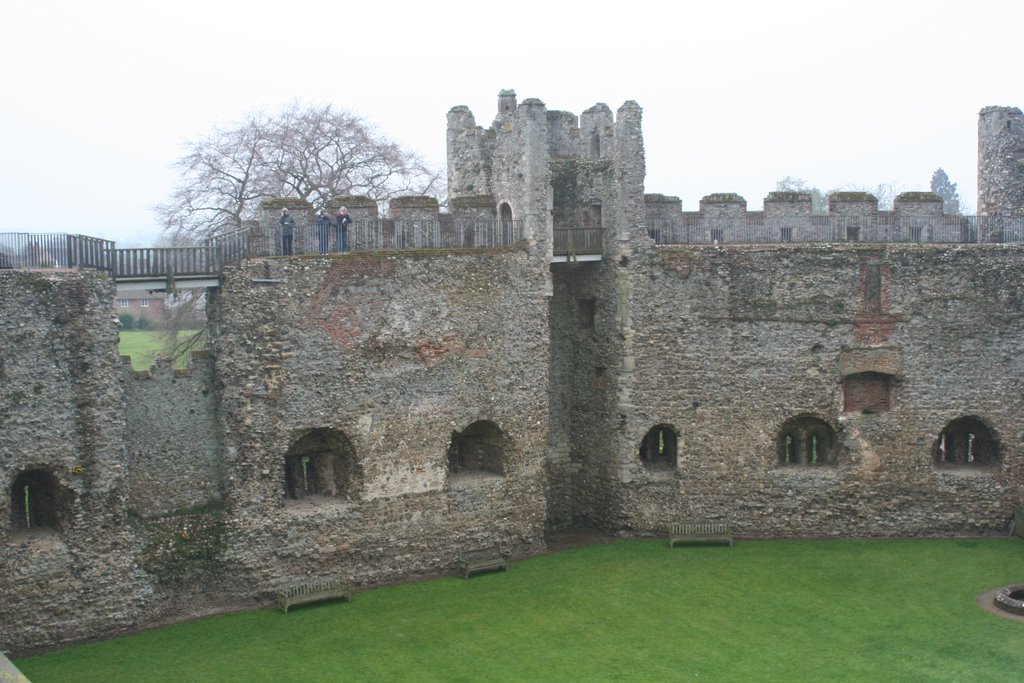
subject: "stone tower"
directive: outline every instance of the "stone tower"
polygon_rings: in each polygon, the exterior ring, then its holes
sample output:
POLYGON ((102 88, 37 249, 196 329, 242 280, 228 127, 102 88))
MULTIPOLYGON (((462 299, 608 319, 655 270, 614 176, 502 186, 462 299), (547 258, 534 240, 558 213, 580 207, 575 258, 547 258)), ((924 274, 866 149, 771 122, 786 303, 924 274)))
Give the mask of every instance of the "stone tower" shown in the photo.
POLYGON ((979 115, 978 182, 978 214, 983 215, 1024 216, 1024 114, 1019 108, 992 106, 981 109, 979 115))

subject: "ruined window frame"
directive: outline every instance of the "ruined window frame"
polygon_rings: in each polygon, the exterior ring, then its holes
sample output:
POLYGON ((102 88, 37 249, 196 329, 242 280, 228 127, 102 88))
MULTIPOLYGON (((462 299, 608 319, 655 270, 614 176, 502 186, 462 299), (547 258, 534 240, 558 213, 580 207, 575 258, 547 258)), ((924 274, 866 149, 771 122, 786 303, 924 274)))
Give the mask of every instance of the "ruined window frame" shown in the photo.
POLYGON ((284 494, 286 501, 298 501, 309 498, 322 498, 343 501, 357 498, 361 488, 362 474, 361 467, 354 444, 343 431, 332 428, 315 428, 305 430, 292 441, 283 458, 284 494), (302 488, 296 487, 301 478, 302 488))
POLYGON ((8 490, 10 509, 9 527, 13 533, 63 532, 67 526, 69 498, 69 492, 62 486, 53 472, 45 468, 33 467, 19 470, 13 479, 8 490))
POLYGON ((658 423, 650 428, 641 439, 637 451, 639 459, 647 470, 675 470, 678 466, 678 431, 669 423, 658 423))
POLYGON ((805 414, 789 418, 781 425, 776 437, 776 462, 779 467, 787 469, 795 468, 806 469, 835 468, 839 461, 839 441, 834 428, 826 420, 814 415, 805 414))
POLYGON ((982 419, 975 415, 965 415, 950 420, 939 433, 933 445, 932 458, 934 464, 938 469, 949 470, 974 471, 997 470, 1002 467, 1002 450, 996 432, 982 419))
POLYGON ((464 478, 480 476, 498 478, 505 476, 508 467, 507 460, 509 448, 508 437, 498 424, 493 421, 484 419, 475 421, 458 431, 453 431, 446 452, 446 480, 457 481, 464 478), (465 458, 475 450, 477 455, 474 462, 468 464, 465 458))

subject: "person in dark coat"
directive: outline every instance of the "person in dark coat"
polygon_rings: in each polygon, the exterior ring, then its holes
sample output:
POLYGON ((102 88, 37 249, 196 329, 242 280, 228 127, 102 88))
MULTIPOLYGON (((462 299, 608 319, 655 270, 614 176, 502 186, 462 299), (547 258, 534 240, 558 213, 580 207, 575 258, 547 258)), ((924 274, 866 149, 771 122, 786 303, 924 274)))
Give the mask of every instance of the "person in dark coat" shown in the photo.
POLYGON ((329 253, 329 247, 331 220, 324 209, 320 209, 316 223, 316 227, 319 245, 319 252, 323 255, 329 253))
POLYGON ((335 227, 337 235, 337 248, 338 252, 342 252, 346 251, 348 226, 353 222, 346 207, 342 207, 337 210, 335 221, 335 227))
POLYGON ((283 208, 279 221, 281 233, 282 254, 286 256, 293 254, 293 240, 295 223, 293 218, 291 217, 287 208, 283 208))

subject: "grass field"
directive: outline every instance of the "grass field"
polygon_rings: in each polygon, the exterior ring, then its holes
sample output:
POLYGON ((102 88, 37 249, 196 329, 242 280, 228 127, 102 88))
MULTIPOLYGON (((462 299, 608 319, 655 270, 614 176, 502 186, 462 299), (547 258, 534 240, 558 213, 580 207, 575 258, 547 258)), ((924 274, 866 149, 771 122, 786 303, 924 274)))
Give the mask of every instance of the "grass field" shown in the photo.
MULTIPOLYGON (((122 330, 120 334, 119 349, 120 354, 131 356, 133 370, 146 370, 150 368, 158 354, 169 354, 167 333, 163 332, 147 330, 122 330)), ((174 366, 179 368, 187 365, 188 357, 185 355, 175 360, 174 366)), ((197 334, 197 330, 187 330, 179 333, 181 339, 185 339, 197 334)))
POLYGON ((983 591, 1024 580, 1024 542, 1009 538, 953 541, 814 541, 738 542, 735 547, 691 547, 668 549, 662 541, 632 540, 567 551, 513 564, 508 572, 387 587, 356 594, 354 602, 306 606, 285 614, 269 610, 221 616, 100 643, 90 644, 15 662, 34 683, 144 681, 577 681, 590 680, 841 681, 1019 681, 1024 664, 1024 624, 992 615, 975 604, 983 591))

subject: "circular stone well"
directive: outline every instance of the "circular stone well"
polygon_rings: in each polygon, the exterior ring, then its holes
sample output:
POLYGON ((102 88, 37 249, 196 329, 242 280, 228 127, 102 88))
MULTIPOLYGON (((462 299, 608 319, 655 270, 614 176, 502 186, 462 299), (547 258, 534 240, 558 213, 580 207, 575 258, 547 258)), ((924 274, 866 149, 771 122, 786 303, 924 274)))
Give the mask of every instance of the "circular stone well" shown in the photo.
POLYGON ((1009 613, 1024 616, 1024 583, 1003 587, 996 590, 993 597, 993 604, 998 608, 1009 613))

